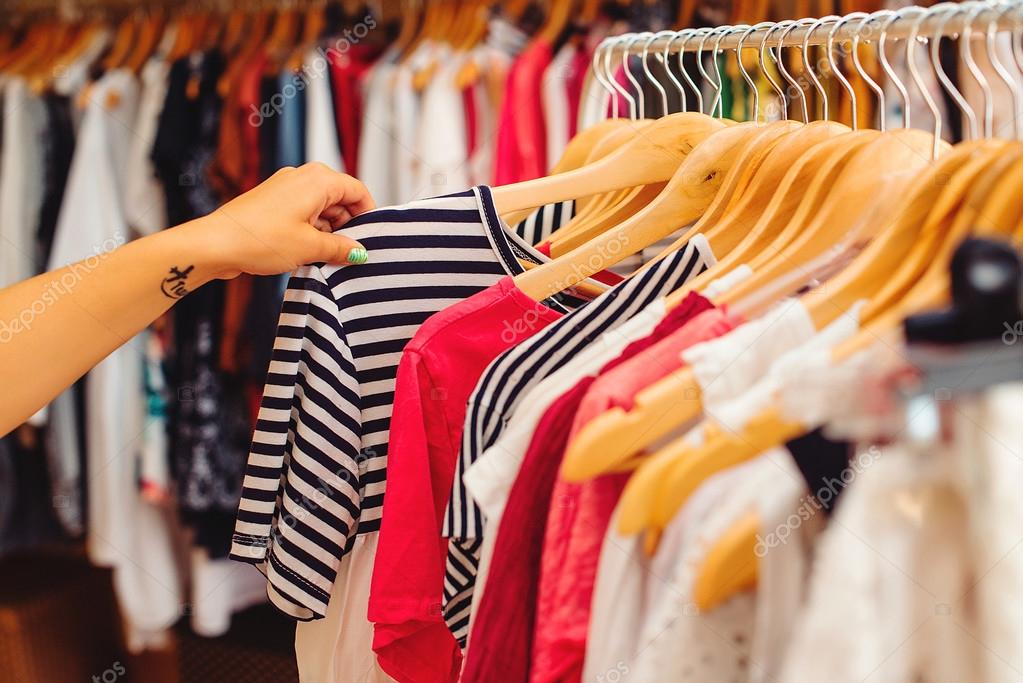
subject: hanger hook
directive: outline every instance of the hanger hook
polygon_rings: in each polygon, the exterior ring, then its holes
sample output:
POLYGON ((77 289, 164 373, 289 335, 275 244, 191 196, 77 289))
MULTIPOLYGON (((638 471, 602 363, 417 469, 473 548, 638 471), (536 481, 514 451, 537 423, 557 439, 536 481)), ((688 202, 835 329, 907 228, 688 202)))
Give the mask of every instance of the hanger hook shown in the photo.
MULTIPOLYGON (((1009 90, 1013 100, 1013 137, 1017 140, 1021 139, 1021 133, 1020 120, 1023 115, 1023 89, 1002 62, 995 45, 998 29, 998 21, 1019 5, 1009 4, 997 12, 988 22, 986 31, 987 39, 986 43, 988 58, 993 65, 999 76, 1009 90)), ((1012 44, 1014 50, 1016 45, 1012 44)))
MULTIPOLYGON (((777 95, 781 110, 781 119, 788 119, 787 99, 782 87, 771 74, 767 64, 765 52, 771 54, 772 59, 774 59, 774 55, 768 47, 768 42, 772 33, 782 27, 782 24, 771 22, 763 22, 769 24, 760 43, 759 50, 759 64, 761 71, 772 87, 777 95)), ((769 116, 765 111, 765 119, 769 116)))
POLYGON ((853 63, 859 75, 878 97, 879 128, 883 133, 886 129, 885 104, 884 89, 869 75, 862 65, 858 50, 858 46, 866 24, 872 20, 872 15, 862 12, 852 13, 863 16, 853 33, 851 49, 853 63))
POLYGON ((853 19, 859 18, 863 13, 854 13, 838 18, 834 25, 828 32, 826 42, 826 58, 833 73, 850 96, 851 124, 852 130, 858 130, 858 104, 855 90, 840 69, 833 52, 836 34, 844 24, 853 19))
POLYGON ((674 31, 661 31, 656 35, 668 38, 661 56, 662 62, 667 76, 679 93, 681 105, 681 111, 687 111, 687 100, 683 85, 675 76, 670 66, 670 49, 675 40, 679 39, 679 34, 674 31))
POLYGON ((968 123, 970 140, 979 138, 977 117, 972 107, 949 77, 941 63, 940 56, 940 44, 944 34, 944 30, 949 21, 961 11, 958 5, 951 3, 943 3, 932 7, 931 11, 938 16, 934 31, 934 37, 930 45, 930 58, 932 66, 939 81, 949 94, 968 123))
POLYGON ((789 83, 790 87, 798 93, 803 123, 805 124, 809 122, 807 98, 800 83, 793 77, 786 67, 783 50, 785 40, 790 33, 800 25, 800 21, 786 20, 779 23, 779 27, 785 26, 782 34, 778 37, 776 62, 783 78, 789 83))
MULTIPOLYGON (((736 52, 737 64, 743 78, 749 87, 753 96, 753 105, 752 118, 753 122, 758 122, 760 113, 759 100, 759 93, 755 83, 749 74, 743 63, 742 56, 743 43, 753 32, 760 28, 766 28, 773 26, 773 22, 761 22, 745 29, 737 41, 736 52)), ((761 63, 761 69, 763 72, 763 66, 761 63)))
POLYGON ((885 44, 887 39, 889 27, 901 17, 896 11, 884 9, 876 12, 871 16, 882 17, 888 17, 881 27, 878 45, 879 60, 884 71, 900 95, 903 103, 902 128, 909 128, 911 124, 911 111, 908 90, 895 71, 888 60, 885 49, 885 44))
POLYGON ((609 81, 614 88, 629 104, 629 119, 635 119, 636 102, 631 93, 618 82, 618 79, 611 66, 611 62, 614 50, 617 49, 619 43, 623 44, 631 38, 632 34, 625 34, 614 39, 612 48, 605 54, 605 67, 609 75, 609 81))
MULTIPOLYGON (((1011 35, 1012 52, 1018 71, 1023 72, 1023 22, 1017 14, 1015 19, 1011 35)), ((1018 10, 1019 5, 1011 5, 1007 11, 1018 10)))
POLYGON ((982 91, 984 104, 984 127, 983 134, 985 138, 992 138, 994 101, 988 80, 976 63, 972 50, 971 39, 973 31, 973 22, 982 12, 989 8, 989 5, 979 4, 971 10, 963 9, 966 13, 963 20, 963 27, 959 44, 961 57, 982 91))
POLYGON ((822 120, 828 121, 829 117, 829 105, 827 94, 809 61, 809 42, 814 31, 833 17, 826 17, 821 19, 809 20, 813 22, 806 31, 802 41, 802 56, 804 67, 816 89, 821 96, 822 112, 822 120))
MULTIPOLYGON (((608 92, 612 108, 612 118, 618 118, 618 112, 616 92, 611 85, 602 68, 603 55, 613 43, 613 39, 609 38, 604 38, 594 51, 591 65, 594 77, 603 88, 608 92)), ((603 113, 606 118, 606 107, 605 107, 603 113)))
MULTIPOLYGON (((706 82, 714 86, 713 81, 703 64, 703 52, 706 41, 714 31, 719 29, 697 29, 700 39, 698 43, 696 58, 696 62, 698 70, 706 82)), ((716 96, 711 105, 708 115, 713 116, 713 110, 716 104, 716 96)), ((721 88, 718 85, 718 90, 721 88)))
MULTIPOLYGON (((722 109, 716 114, 718 118, 723 118, 723 100, 722 96, 723 88, 723 84, 719 67, 717 61, 717 55, 720 48, 720 43, 723 38, 731 27, 730 25, 723 25, 712 29, 707 37, 713 36, 715 39, 715 44, 712 48, 711 53, 711 65, 714 71, 714 79, 705 73, 715 92, 710 105, 710 115, 715 117, 715 112, 721 104, 722 109)), ((701 41, 701 49, 703 45, 703 41, 701 41)))
POLYGON ((723 83, 718 56, 722 51, 720 47, 721 41, 728 35, 734 32, 745 29, 747 25, 740 25, 738 26, 723 26, 719 32, 720 34, 716 38, 712 52, 712 63, 717 82, 715 99, 712 105, 712 112, 715 107, 718 109, 718 118, 724 118, 723 111, 723 83))
POLYGON ((934 119, 932 159, 936 159, 941 138, 942 120, 941 114, 922 78, 914 56, 920 29, 922 23, 931 13, 925 9, 913 6, 909 6, 896 11, 899 16, 906 14, 916 14, 917 19, 911 23, 910 31, 906 39, 905 57, 912 78, 934 119))
POLYGON ((638 108, 633 108, 631 112, 631 117, 633 120, 645 118, 645 101, 642 86, 633 74, 629 65, 629 61, 632 54, 632 46, 639 40, 645 36, 645 32, 644 33, 632 34, 626 42, 622 57, 622 67, 627 80, 632 84, 635 89, 638 108))
POLYGON ((694 93, 697 101, 697 111, 703 113, 703 101, 702 92, 692 79, 685 67, 683 60, 689 40, 696 35, 698 29, 684 29, 678 34, 682 39, 678 55, 678 63, 679 71, 686 83, 694 93))
POLYGON ((620 39, 619 37, 611 37, 605 40, 607 44, 602 56, 602 64, 604 76, 607 84, 611 87, 612 117, 616 119, 621 116, 619 100, 620 97, 629 97, 629 93, 623 93, 615 77, 611 68, 611 61, 613 53, 620 39))
POLYGON ((669 112, 667 93, 665 89, 651 71, 648 64, 649 54, 649 49, 653 42, 666 32, 660 32, 658 33, 650 33, 648 38, 644 44, 641 53, 641 61, 644 72, 650 82, 660 93, 662 105, 662 116, 667 115, 669 112))

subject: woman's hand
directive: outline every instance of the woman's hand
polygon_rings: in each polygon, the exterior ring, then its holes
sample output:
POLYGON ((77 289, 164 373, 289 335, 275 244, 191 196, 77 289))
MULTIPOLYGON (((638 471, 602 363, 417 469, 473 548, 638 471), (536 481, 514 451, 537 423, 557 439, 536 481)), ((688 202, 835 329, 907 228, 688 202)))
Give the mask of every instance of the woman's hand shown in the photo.
POLYGON ((363 263, 368 259, 364 249, 355 241, 330 231, 350 218, 374 207, 363 183, 320 164, 281 170, 260 185, 209 215, 131 242, 116 249, 0 290, 0 375, 4 382, 4 398, 0 403, 0 436, 12 429, 118 347, 126 343, 175 302, 213 278, 231 278, 242 272, 261 275, 285 273, 310 262, 363 263))
POLYGON ((179 228, 193 232, 190 238, 210 249, 211 262, 218 264, 213 273, 214 277, 225 279, 234 277, 243 272, 258 275, 270 275, 288 272, 307 263, 362 264, 368 260, 368 253, 359 243, 333 231, 351 218, 374 208, 374 204, 365 185, 356 179, 319 163, 311 163, 295 168, 283 168, 255 188, 229 202, 210 215, 179 228))

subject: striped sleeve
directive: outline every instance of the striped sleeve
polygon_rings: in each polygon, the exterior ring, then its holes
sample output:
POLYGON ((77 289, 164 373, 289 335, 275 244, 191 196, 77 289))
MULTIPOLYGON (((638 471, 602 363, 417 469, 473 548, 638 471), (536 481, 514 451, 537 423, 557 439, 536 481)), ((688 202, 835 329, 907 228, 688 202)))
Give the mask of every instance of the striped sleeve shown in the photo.
POLYGON ((541 206, 534 210, 531 214, 516 225, 514 229, 515 234, 531 245, 537 245, 549 239, 553 233, 570 222, 574 215, 574 199, 563 202, 541 206))
POLYGON ((231 558, 245 562, 262 563, 273 588, 270 595, 279 608, 300 618, 323 616, 339 562, 355 530, 360 508, 359 456, 362 430, 359 387, 355 366, 335 300, 319 266, 305 266, 289 279, 244 480, 242 498, 232 541, 231 558))

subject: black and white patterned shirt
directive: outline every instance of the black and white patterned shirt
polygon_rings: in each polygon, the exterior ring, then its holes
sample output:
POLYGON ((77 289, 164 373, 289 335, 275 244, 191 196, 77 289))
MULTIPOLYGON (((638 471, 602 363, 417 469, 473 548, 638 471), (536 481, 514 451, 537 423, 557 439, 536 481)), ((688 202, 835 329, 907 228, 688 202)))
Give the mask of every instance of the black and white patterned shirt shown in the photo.
POLYGON ((544 259, 528 245, 571 217, 571 208, 546 207, 513 230, 503 225, 496 214, 489 187, 481 186, 465 192, 372 211, 355 218, 343 227, 343 234, 362 243, 372 256, 369 263, 355 267, 316 264, 298 269, 288 283, 255 432, 250 451, 231 550, 233 559, 261 565, 269 580, 268 593, 275 606, 298 619, 323 618, 341 558, 350 550, 357 535, 379 531, 385 485, 389 434, 397 366, 404 347, 429 316, 523 270, 518 257, 540 262, 544 259), (559 224, 552 224, 543 216, 556 208, 559 224))

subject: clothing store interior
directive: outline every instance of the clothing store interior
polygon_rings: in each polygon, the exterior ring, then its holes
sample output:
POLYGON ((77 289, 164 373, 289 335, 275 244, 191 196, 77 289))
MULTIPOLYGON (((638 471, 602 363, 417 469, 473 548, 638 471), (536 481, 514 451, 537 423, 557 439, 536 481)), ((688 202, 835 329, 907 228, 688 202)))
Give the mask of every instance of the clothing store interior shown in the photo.
MULTIPOLYGON (((386 683, 562 683, 1023 681, 1023 419, 1023 131, 1023 0, 977 0, 910 5, 900 0, 8 0, 0 10, 0 289, 72 263, 101 262, 109 252, 208 214, 283 169, 316 162, 361 180, 377 206, 337 228, 369 253, 360 265, 308 264, 282 275, 244 275, 201 285, 0 440, 0 679, 20 683, 386 683)), ((0 324, 0 347, 47 313, 48 298, 0 324)))

